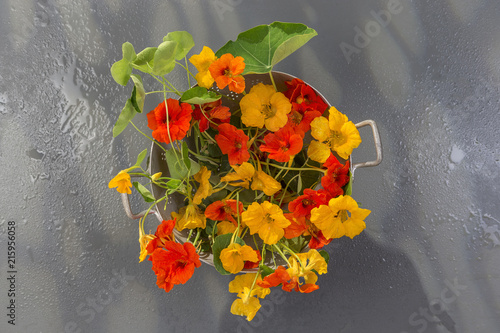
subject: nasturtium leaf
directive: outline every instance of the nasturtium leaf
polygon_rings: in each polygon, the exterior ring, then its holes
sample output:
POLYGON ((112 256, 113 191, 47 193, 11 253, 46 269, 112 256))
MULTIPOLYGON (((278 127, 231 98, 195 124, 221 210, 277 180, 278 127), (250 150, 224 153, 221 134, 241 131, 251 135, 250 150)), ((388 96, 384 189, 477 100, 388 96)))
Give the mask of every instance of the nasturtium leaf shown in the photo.
POLYGON ((129 79, 132 71, 132 67, 127 59, 121 59, 113 64, 111 68, 111 73, 113 78, 117 83, 121 85, 126 86, 129 79))
POLYGON ((164 75, 170 72, 174 69, 175 65, 175 53, 177 46, 177 42, 173 41, 165 41, 160 44, 155 52, 154 57, 154 62, 152 72, 152 74, 157 75, 164 75))
POLYGON ((125 105, 120 114, 118 119, 115 124, 113 128, 113 137, 117 137, 127 126, 129 122, 129 121, 133 119, 137 113, 136 110, 132 104, 132 103, 131 99, 128 99, 125 105))
POLYGON ((165 153, 165 157, 167 162, 167 165, 169 169, 170 177, 177 179, 184 179, 189 175, 193 175, 197 173, 200 169, 200 165, 196 162, 191 159, 190 160, 191 167, 188 169, 185 164, 182 154, 178 151, 171 148, 165 153))
POLYGON ((126 42, 122 44, 122 53, 123 59, 125 59, 129 61, 130 62, 134 61, 137 56, 134 49, 133 45, 129 42, 126 42))
MULTIPOLYGON (((233 233, 222 235, 216 237, 213 244, 212 249, 213 256, 214 260, 214 265, 216 269, 219 273, 223 275, 227 275, 232 274, 225 270, 222 263, 220 259, 220 254, 223 249, 227 248, 230 244, 233 233)), ((243 246, 246 243, 240 238, 236 236, 234 242, 243 246)))
POLYGON ((175 52, 175 56, 174 54, 176 60, 180 60, 186 56, 187 54, 195 44, 193 38, 191 34, 185 31, 175 31, 167 34, 163 39, 163 41, 172 41, 177 42, 177 46, 175 52))
POLYGON ((149 190, 147 189, 141 184, 137 182, 133 182, 133 185, 141 195, 146 202, 154 202, 155 200, 153 196, 149 190))
POLYGON ((181 101, 191 104, 197 104, 199 105, 216 101, 222 97, 213 91, 209 91, 205 88, 198 86, 191 88, 182 94, 181 101))
POLYGON ((147 155, 148 149, 144 149, 138 156, 135 164, 133 165, 136 166, 140 166, 143 161, 147 155))
POLYGON ((156 47, 149 47, 138 53, 136 58, 132 63, 134 67, 146 73, 151 73, 153 65, 154 56, 157 49, 156 47))
POLYGON ((275 270, 263 264, 260 264, 259 266, 261 270, 261 274, 262 278, 263 278, 273 273, 274 273, 275 270))
POLYGON ((328 265, 330 258, 329 253, 324 250, 320 250, 319 253, 325 260, 328 265))
POLYGON ((136 107, 137 105, 136 111, 140 113, 142 113, 144 105, 145 97, 145 92, 142 80, 140 76, 136 74, 132 74, 131 76, 133 83, 134 81, 135 89, 135 94, 133 94, 133 101, 132 99, 133 104, 135 103, 134 107, 136 107))
POLYGON ((261 25, 248 30, 239 34, 236 41, 230 41, 215 53, 218 58, 225 53, 229 53, 235 56, 243 56, 245 63, 245 69, 243 74, 260 73, 267 73, 271 71, 276 64, 297 50, 318 33, 315 30, 299 23, 291 23, 275 22, 269 25, 261 25))
POLYGON ((111 68, 111 72, 112 76, 117 83, 124 86, 126 85, 130 77, 132 71, 132 67, 131 62, 134 61, 137 56, 133 47, 131 43, 126 42, 122 44, 122 59, 114 63, 111 68))
POLYGON ((176 179, 172 179, 166 183, 167 188, 175 190, 176 189, 182 184, 182 180, 176 179))

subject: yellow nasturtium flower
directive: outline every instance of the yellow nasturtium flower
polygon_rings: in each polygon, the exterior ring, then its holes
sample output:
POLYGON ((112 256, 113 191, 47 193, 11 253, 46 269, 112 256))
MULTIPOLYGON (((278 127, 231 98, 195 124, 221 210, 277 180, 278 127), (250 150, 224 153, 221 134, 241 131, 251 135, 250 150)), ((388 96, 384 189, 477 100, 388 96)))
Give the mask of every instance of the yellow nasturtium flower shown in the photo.
POLYGON ((199 227, 204 228, 206 227, 206 218, 203 212, 199 209, 197 205, 191 204, 185 206, 180 209, 178 213, 172 211, 171 215, 172 219, 177 219, 176 226, 175 226, 178 231, 182 231, 184 229, 194 229, 199 227))
MULTIPOLYGON (((231 309, 231 313, 237 315, 246 316, 248 321, 252 320, 261 306, 258 298, 263 298, 270 293, 270 288, 265 288, 261 287, 256 283, 252 289, 251 289, 257 273, 250 273, 236 276, 234 280, 229 283, 229 292, 233 293, 237 293, 239 298, 232 303, 231 309)), ((256 281, 263 281, 259 274, 256 281)))
POLYGON ((240 102, 241 112, 242 113, 241 120, 246 126, 261 128, 265 126, 268 130, 274 132, 285 126, 288 120, 287 114, 291 112, 291 104, 288 98, 281 92, 277 92, 272 85, 264 85, 263 83, 259 83, 251 88, 250 92, 243 97, 240 102))
POLYGON ((283 212, 279 206, 271 203, 268 201, 264 201, 263 203, 253 202, 246 211, 242 213, 242 221, 250 228, 250 234, 258 233, 260 237, 266 244, 271 245, 276 244, 284 235, 284 229, 292 223, 284 216, 283 212))
POLYGON ((339 112, 334 106, 329 109, 329 120, 322 116, 314 119, 311 123, 311 134, 317 141, 312 141, 308 149, 308 155, 311 159, 323 164, 328 158, 332 150, 336 152, 342 159, 348 159, 353 150, 359 146, 361 139, 358 131, 356 127, 352 122, 348 120, 347 116, 339 112))
POLYGON ((252 181, 251 188, 253 190, 258 190, 262 191, 269 196, 273 195, 281 189, 281 185, 278 181, 261 170, 256 171, 253 165, 245 161, 241 166, 235 165, 231 166, 236 172, 229 173, 225 176, 221 178, 221 182, 228 182, 232 186, 241 186, 248 189, 250 181, 252 181))
POLYGON ((209 179, 211 175, 211 171, 208 170, 206 166, 203 166, 198 173, 194 174, 194 179, 200 184, 193 198, 193 203, 197 205, 201 203, 202 199, 204 199, 209 196, 213 193, 213 189, 211 183, 210 185, 209 179))
POLYGON ((339 238, 343 236, 349 236, 351 239, 360 234, 366 227, 364 220, 371 212, 371 210, 359 208, 355 200, 351 197, 347 195, 341 195, 338 197, 334 198, 329 201, 328 205, 322 205, 316 208, 312 209, 310 221, 321 230, 326 239, 335 238, 339 238))
POLYGON ((114 188, 116 187, 118 192, 120 193, 124 193, 131 194, 131 186, 132 188, 131 178, 128 172, 131 168, 124 170, 120 171, 113 179, 112 178, 108 185, 109 188, 114 188))
POLYGON ((155 236, 151 234, 144 234, 141 227, 140 229, 139 227, 139 237, 140 249, 139 262, 141 262, 146 258, 148 253, 146 248, 147 248, 148 243, 155 238, 155 236))
POLYGON ((204 46, 200 54, 191 56, 188 60, 195 66, 199 73, 195 77, 199 86, 206 88, 211 88, 215 80, 210 73, 209 68, 212 63, 217 60, 214 52, 208 47, 204 46))
POLYGON ((231 222, 229 221, 222 221, 218 223, 217 224, 217 235, 222 235, 232 233, 236 230, 237 226, 231 222))
POLYGON ((239 273, 244 267, 244 262, 246 261, 257 262, 258 260, 257 253, 250 246, 246 245, 241 245, 236 243, 232 243, 226 248, 221 251, 220 256, 221 261, 225 270, 233 274, 239 273))
POLYGON ((317 250, 312 249, 305 253, 298 253, 296 254, 299 259, 298 261, 294 255, 289 258, 290 267, 286 270, 291 277, 296 277, 298 278, 303 277, 306 284, 315 284, 318 278, 314 271, 321 275, 327 273, 327 264, 325 260, 317 250))

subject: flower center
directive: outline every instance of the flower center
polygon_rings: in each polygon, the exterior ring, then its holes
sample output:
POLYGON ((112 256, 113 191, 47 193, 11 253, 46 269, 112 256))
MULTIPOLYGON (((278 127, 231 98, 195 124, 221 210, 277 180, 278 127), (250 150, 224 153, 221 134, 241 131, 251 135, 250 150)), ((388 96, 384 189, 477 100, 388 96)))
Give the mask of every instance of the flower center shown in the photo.
POLYGON ((273 117, 276 113, 277 112, 276 107, 270 104, 263 104, 262 107, 262 113, 265 117, 267 119, 273 117))
POLYGON ((294 110, 290 116, 291 121, 295 124, 297 125, 300 124, 303 118, 302 114, 299 112, 295 111, 294 110))
POLYGON ((341 132, 337 131, 331 131, 330 134, 329 142, 331 147, 334 148, 343 145, 345 142, 346 144, 347 139, 341 132))

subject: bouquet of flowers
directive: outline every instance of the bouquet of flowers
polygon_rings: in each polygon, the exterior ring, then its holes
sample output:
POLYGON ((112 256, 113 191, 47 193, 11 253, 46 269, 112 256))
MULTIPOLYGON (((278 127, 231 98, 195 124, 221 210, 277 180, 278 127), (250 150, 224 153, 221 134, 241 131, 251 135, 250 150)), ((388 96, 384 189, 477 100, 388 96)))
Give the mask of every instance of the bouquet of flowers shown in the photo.
POLYGON ((318 275, 327 273, 328 253, 321 249, 334 239, 345 236, 353 238, 365 229, 364 219, 370 214, 369 210, 360 208, 351 195, 350 154, 362 142, 357 129, 346 115, 326 103, 320 94, 299 78, 276 82, 277 73, 272 68, 317 34, 303 24, 275 22, 269 25, 261 25, 242 33, 215 52, 205 45, 199 53, 186 57, 194 45, 193 38, 187 31, 177 31, 167 34, 159 46, 146 48, 137 54, 129 42, 122 44, 123 58, 112 65, 111 73, 116 82, 124 86, 132 79, 133 89, 113 129, 113 136, 117 136, 130 124, 160 148, 168 173, 152 172, 141 167, 148 153, 147 148, 140 153, 135 164, 117 174, 108 184, 122 193, 131 194, 132 186, 150 205, 148 212, 161 204, 166 206, 170 196, 180 196, 182 204, 159 224, 154 234, 144 232, 145 215, 139 222, 140 262, 149 257, 159 287, 168 292, 176 285, 187 283, 207 253, 212 255, 207 260, 223 275, 242 273, 229 283, 229 292, 238 294, 231 307, 231 313, 252 319, 260 307, 259 299, 267 296, 272 288, 281 286, 282 290, 309 293, 318 289, 318 275), (131 120, 142 112, 146 95, 158 95, 162 99, 156 108, 146 114, 152 138, 138 129, 131 120), (186 71, 187 86, 181 89, 168 80, 168 74, 176 69, 186 71), (140 72, 153 78, 159 87, 146 92, 140 72), (162 189, 164 194, 158 197, 146 188, 147 184, 162 189), (130 181, 132 176, 145 180, 144 184, 130 181), (197 73, 192 73, 189 62, 196 68, 197 73))

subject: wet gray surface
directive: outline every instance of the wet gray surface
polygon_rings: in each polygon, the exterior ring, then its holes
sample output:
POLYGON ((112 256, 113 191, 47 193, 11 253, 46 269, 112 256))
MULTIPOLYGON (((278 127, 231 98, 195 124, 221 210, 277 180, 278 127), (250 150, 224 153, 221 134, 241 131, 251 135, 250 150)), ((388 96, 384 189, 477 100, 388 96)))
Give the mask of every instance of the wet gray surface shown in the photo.
MULTIPOLYGON (((228 0, 188 1, 48 0, 0 0, 0 168, 3 191, 0 202, 0 332, 334 332, 500 332, 500 237, 499 174, 500 26, 500 4, 495 0, 390 1, 254 1, 228 0), (128 40, 138 49, 158 44, 169 31, 186 30, 193 34, 198 53, 204 44, 216 49, 245 29, 279 20, 303 23, 317 30, 318 36, 276 68, 307 80, 355 123, 370 118, 378 123, 384 149, 384 161, 377 167, 356 171, 353 197, 373 213, 366 219, 367 229, 358 238, 336 240, 327 249, 331 256, 328 274, 319 277, 320 290, 308 295, 273 291, 251 325, 228 311, 235 295, 227 292, 230 277, 222 277, 211 267, 203 265, 186 285, 176 287, 168 294, 157 288, 149 262, 138 263, 137 221, 127 219, 117 192, 107 189, 109 179, 127 166, 148 143, 130 128, 114 140, 110 130, 131 90, 117 85, 109 73, 110 65, 121 57, 121 44, 128 40), (9 280, 7 250, 9 220, 16 223, 15 293, 16 326, 8 324, 9 280)), ((370 130, 362 129, 363 144, 355 153, 354 162, 374 159, 370 130)), ((145 208, 136 197, 132 197, 135 211, 145 208)), ((150 97, 145 108, 152 109, 159 101, 150 97)), ((157 222, 151 216, 148 227, 153 230, 157 222)), ((147 131, 145 116, 139 127, 147 131)), ((172 81, 183 82, 181 74, 172 81)))

